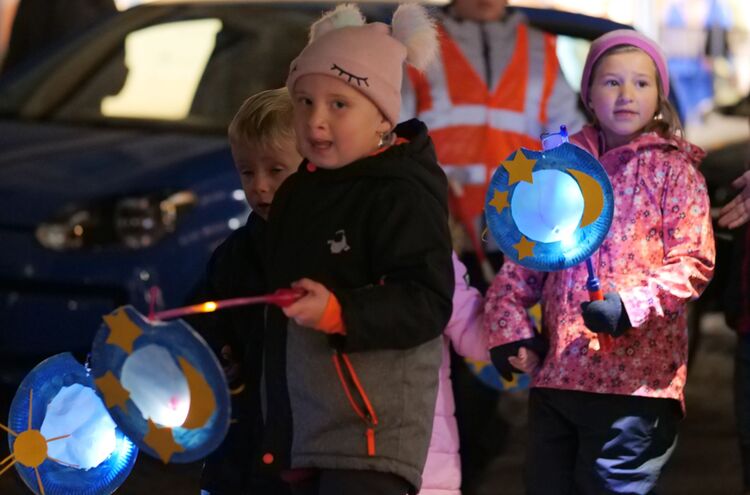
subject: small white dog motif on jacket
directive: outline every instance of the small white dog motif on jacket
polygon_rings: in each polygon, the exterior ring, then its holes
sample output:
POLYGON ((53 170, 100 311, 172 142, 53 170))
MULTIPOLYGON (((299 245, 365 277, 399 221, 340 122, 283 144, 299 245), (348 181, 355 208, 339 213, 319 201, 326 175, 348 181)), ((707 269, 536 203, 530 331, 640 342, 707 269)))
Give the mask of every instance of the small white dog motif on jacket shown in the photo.
POLYGON ((330 245, 331 253, 334 254, 338 254, 350 250, 350 247, 347 243, 346 237, 345 230, 337 230, 333 240, 329 240, 326 242, 330 245))

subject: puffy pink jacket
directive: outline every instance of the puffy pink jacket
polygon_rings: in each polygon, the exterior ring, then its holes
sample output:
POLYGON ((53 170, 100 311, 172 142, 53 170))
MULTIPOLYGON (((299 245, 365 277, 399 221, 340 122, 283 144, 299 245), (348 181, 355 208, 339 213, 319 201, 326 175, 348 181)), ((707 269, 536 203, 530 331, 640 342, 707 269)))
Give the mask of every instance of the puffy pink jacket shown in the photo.
POLYGON ((455 409, 454 399, 450 375, 450 364, 449 347, 451 343, 459 355, 478 360, 489 361, 485 334, 482 331, 483 301, 479 292, 468 284, 466 277, 467 270, 454 253, 453 258, 455 281, 455 289, 453 297, 453 312, 444 333, 443 359, 439 373, 439 383, 431 441, 423 474, 423 481, 420 495, 460 495, 461 477, 457 423, 454 415, 455 409))

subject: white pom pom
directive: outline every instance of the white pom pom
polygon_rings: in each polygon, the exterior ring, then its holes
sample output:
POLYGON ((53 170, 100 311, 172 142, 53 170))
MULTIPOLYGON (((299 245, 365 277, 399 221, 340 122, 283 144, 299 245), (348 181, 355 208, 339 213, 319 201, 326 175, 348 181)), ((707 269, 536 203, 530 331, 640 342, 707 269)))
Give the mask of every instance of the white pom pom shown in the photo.
POLYGON ((434 21, 429 15, 424 7, 418 4, 401 4, 394 13, 392 21, 392 35, 407 47, 407 62, 420 70, 425 70, 435 58, 438 50, 437 32, 434 21))
POLYGON ((310 42, 316 39, 327 32, 344 27, 351 26, 360 26, 365 24, 365 20, 361 12, 357 6, 353 4, 341 4, 334 9, 323 14, 323 16, 311 26, 310 33, 310 42))

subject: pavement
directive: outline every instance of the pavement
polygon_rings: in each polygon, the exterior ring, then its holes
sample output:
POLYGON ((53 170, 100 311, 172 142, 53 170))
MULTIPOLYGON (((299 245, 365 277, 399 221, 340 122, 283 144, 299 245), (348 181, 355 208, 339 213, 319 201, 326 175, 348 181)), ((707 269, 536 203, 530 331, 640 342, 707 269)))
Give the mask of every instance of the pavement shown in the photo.
MULTIPOLYGON (((677 448, 663 475, 659 493, 663 495, 739 495, 741 491, 740 466, 737 450, 732 403, 732 386, 734 335, 725 325, 722 315, 710 312, 702 318, 700 345, 691 364, 686 394, 688 415, 681 425, 677 448)), ((476 482, 476 495, 523 495, 522 472, 526 438, 525 411, 525 394, 520 392, 506 395, 499 403, 503 417, 512 418, 506 439, 507 443, 501 454, 494 459, 476 482)), ((200 463, 177 465, 166 465, 145 455, 140 455, 132 473, 116 493, 124 495, 160 494, 165 495, 199 494, 200 463)), ((24 495, 31 493, 19 480, 12 468, 0 477, 0 495, 24 495)), ((0 404, 1 409, 7 412, 7 404, 0 404)), ((0 443, 6 444, 0 433, 0 443)))

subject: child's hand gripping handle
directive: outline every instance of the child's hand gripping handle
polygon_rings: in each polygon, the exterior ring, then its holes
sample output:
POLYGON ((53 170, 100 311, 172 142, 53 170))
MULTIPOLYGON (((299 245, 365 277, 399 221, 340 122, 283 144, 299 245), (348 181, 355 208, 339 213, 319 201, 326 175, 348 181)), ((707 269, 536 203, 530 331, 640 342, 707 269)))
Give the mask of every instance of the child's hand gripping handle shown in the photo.
POLYGON ((284 308, 289 306, 301 298, 308 292, 300 288, 282 288, 277 290, 272 294, 267 296, 267 302, 278 306, 284 308))
MULTIPOLYGON (((586 285, 589 296, 589 301, 595 301, 604 300, 603 292, 600 286, 599 280, 596 276, 593 269, 593 265, 590 258, 586 260, 588 271, 588 277, 586 285)), ((614 338, 610 335, 601 333, 597 335, 600 349, 606 352, 611 352, 614 347, 614 338)))

